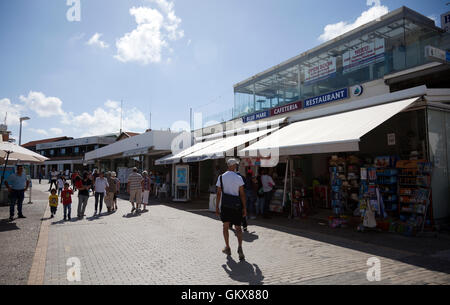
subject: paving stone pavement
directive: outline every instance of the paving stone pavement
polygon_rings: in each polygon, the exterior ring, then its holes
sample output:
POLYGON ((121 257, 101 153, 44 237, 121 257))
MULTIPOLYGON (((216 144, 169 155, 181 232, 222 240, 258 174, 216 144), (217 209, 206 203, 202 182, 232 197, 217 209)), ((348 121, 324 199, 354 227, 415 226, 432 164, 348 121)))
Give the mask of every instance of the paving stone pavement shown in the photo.
MULTIPOLYGON (((44 284, 80 285, 101 284, 151 284, 174 285, 205 284, 221 285, 260 284, 414 284, 450 284, 450 261, 445 251, 433 257, 423 257, 411 252, 365 243, 326 236, 334 242, 324 242, 325 238, 318 233, 287 229, 280 230, 257 224, 249 226, 249 233, 244 233, 244 250, 247 260, 239 262, 237 252, 237 240, 231 231, 232 256, 228 258, 220 252, 224 245, 221 223, 209 212, 192 213, 169 205, 150 205, 149 211, 138 216, 130 216, 131 205, 125 200, 119 200, 119 211, 110 215, 103 214, 100 218, 93 217, 94 200, 91 196, 87 210, 87 218, 80 221, 63 222, 61 207, 55 219, 48 222, 48 244, 45 267, 44 284), (366 261, 375 255, 381 262, 381 282, 369 282, 366 275, 369 268, 366 261), (67 259, 77 257, 81 264, 81 282, 71 282, 67 281, 67 259)), ((78 200, 74 196, 74 211, 78 200)))

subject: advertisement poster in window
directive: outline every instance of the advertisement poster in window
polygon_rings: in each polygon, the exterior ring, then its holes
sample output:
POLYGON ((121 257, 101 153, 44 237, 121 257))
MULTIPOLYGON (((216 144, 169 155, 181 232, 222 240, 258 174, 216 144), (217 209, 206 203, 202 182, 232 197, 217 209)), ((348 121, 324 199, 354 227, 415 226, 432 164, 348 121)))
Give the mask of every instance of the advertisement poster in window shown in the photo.
POLYGON ((352 72, 358 70, 367 66, 371 64, 382 62, 385 60, 385 39, 376 39, 370 43, 363 43, 357 48, 344 53, 343 60, 343 72, 344 74, 352 72))
POLYGON ((315 64, 309 67, 305 67, 303 70, 305 77, 304 85, 308 85, 315 82, 333 77, 336 75, 336 57, 331 57, 326 60, 320 60, 315 64))
POLYGON ((187 184, 187 168, 183 166, 177 166, 176 171, 176 184, 179 185, 187 184))

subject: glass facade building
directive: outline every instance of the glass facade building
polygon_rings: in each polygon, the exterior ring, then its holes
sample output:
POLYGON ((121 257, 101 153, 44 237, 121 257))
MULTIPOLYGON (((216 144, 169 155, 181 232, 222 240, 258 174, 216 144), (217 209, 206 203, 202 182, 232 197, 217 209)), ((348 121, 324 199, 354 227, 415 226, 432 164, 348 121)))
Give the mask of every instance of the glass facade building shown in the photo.
POLYGON ((406 7, 402 7, 380 18, 319 46, 234 86, 234 104, 233 119, 282 105, 303 100, 347 87, 379 79, 390 74, 425 64, 429 61, 425 56, 425 47, 429 45, 445 50, 450 48, 450 34, 435 26, 434 21, 406 7))

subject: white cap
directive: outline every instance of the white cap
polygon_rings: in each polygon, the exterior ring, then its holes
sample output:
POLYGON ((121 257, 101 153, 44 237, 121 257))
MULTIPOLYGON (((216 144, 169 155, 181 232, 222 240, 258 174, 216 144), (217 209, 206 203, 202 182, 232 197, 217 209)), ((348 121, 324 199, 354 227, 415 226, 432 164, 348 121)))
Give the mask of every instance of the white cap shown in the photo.
POLYGON ((229 166, 238 165, 239 163, 240 162, 236 159, 232 159, 234 158, 230 159, 227 161, 227 165, 229 166))

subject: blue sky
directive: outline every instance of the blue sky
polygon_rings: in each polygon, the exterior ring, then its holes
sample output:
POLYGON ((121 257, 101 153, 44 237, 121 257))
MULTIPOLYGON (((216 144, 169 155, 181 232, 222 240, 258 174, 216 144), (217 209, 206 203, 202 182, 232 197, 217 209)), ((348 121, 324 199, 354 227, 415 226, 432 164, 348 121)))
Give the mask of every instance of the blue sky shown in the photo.
POLYGON ((69 22, 66 15, 70 8, 64 0, 0 0, 0 69, 2 74, 0 84, 0 120, 2 124, 7 111, 9 128, 18 139, 18 117, 26 115, 32 118, 24 127, 22 142, 63 135, 77 137, 118 131, 120 127, 120 100, 124 101, 124 130, 143 132, 149 125, 149 113, 152 112, 152 129, 167 129, 176 121, 189 121, 189 109, 208 115, 229 109, 233 106, 233 84, 238 82, 320 44, 327 39, 374 15, 394 10, 404 5, 436 20, 436 24, 440 27, 440 15, 450 9, 444 1, 351 0, 346 1, 288 0, 173 0, 79 0, 81 4, 81 21, 69 22))

